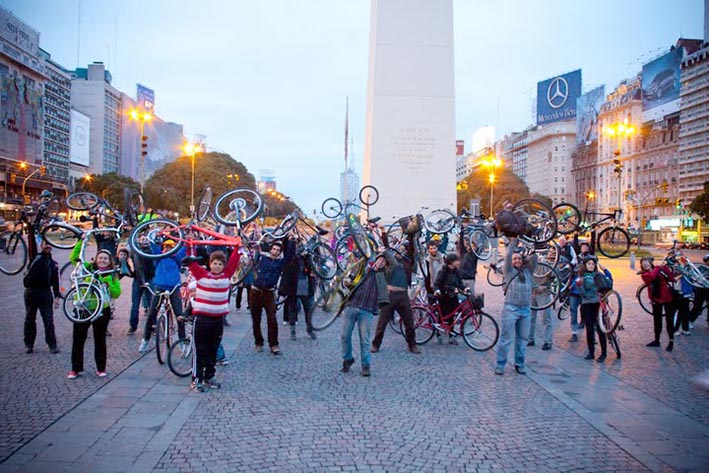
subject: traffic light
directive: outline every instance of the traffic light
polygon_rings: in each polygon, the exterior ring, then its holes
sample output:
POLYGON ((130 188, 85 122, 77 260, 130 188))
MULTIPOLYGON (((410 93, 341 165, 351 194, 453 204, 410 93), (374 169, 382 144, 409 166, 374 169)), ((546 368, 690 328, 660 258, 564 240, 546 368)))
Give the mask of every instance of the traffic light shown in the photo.
POLYGON ((680 199, 676 199, 675 203, 675 207, 678 209, 681 209, 682 207, 682 200, 680 199))
POLYGON ((668 189, 668 184, 666 180, 663 180, 662 184, 661 185, 662 190, 664 194, 666 194, 668 189))
POLYGON ((41 176, 45 176, 46 174, 46 166, 40 166, 40 174, 41 176))
POLYGON ((148 143, 147 145, 148 138, 146 135, 142 135, 141 138, 141 156, 144 157, 148 155, 147 151, 148 143))
POLYGON ((621 175, 623 167, 621 162, 620 155, 620 151, 616 150, 614 153, 614 157, 613 161, 614 167, 614 172, 619 176, 621 175))

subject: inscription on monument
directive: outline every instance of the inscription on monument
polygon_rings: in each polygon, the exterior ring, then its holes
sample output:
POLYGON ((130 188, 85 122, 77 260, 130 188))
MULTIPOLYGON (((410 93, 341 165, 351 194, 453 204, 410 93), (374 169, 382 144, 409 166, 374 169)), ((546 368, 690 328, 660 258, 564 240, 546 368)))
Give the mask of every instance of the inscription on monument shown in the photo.
POLYGON ((435 149, 437 141, 435 136, 432 135, 430 127, 400 127, 396 131, 391 141, 395 160, 401 163, 403 169, 413 171, 421 170, 428 167, 433 164, 435 153, 435 149))

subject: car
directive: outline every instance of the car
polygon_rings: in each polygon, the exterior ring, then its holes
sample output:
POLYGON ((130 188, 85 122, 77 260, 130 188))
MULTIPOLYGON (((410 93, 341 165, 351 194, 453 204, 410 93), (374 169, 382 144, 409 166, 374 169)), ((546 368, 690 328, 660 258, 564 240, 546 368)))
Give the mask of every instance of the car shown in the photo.
POLYGON ((661 71, 657 74, 655 76, 650 83, 644 90, 646 99, 650 101, 655 101, 659 100, 669 92, 674 91, 676 84, 676 74, 674 69, 670 68, 661 71))

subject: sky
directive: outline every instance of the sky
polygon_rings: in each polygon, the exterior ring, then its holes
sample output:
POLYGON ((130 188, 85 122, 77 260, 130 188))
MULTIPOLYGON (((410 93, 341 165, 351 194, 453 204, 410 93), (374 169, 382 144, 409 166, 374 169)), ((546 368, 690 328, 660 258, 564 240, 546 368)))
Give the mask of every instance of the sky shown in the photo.
MULTIPOLYGON (((360 176, 363 159, 371 1, 363 0, 0 0, 0 4, 40 32, 40 46, 52 55, 52 59, 70 70, 99 60, 109 67, 115 87, 134 97, 137 82, 155 90, 156 113, 165 120, 183 124, 186 136, 206 135, 208 149, 227 153, 245 164, 257 178, 261 169, 275 169, 278 188, 310 214, 325 198, 339 195, 339 173, 344 169, 344 125, 346 97, 349 96, 351 155, 360 176)), ((465 140, 469 152, 472 131, 480 126, 495 125, 498 138, 533 124, 537 82, 581 67, 584 92, 603 84, 609 93, 622 79, 635 76, 644 64, 667 50, 680 38, 703 38, 704 0, 597 0, 589 2, 574 0, 454 0, 455 81, 456 91, 456 138, 465 140)))

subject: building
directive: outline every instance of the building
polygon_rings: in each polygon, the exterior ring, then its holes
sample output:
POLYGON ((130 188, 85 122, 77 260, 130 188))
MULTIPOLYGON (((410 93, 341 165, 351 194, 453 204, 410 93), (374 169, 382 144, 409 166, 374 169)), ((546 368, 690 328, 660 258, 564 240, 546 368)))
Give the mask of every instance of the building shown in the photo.
POLYGON ((69 182, 71 107, 71 77, 70 72, 52 60, 49 53, 41 49, 39 50, 45 61, 47 79, 44 85, 44 134, 43 158, 42 163, 46 170, 45 178, 65 184, 69 182))
POLYGON ((87 172, 91 174, 118 173, 120 169, 122 123, 123 119, 122 94, 111 85, 112 77, 110 73, 101 62, 95 62, 86 68, 78 68, 72 73, 71 96, 71 104, 74 109, 90 118, 90 162, 87 172))
POLYGON ((530 126, 522 132, 515 132, 505 136, 499 145, 501 152, 501 158, 504 162, 504 166, 509 169, 523 181, 526 183, 527 173, 527 155, 528 133, 536 128, 536 126, 530 126))
POLYGON ((269 191, 277 191, 276 175, 275 170, 271 169, 261 169, 260 172, 260 178, 257 184, 259 192, 262 193, 269 191))
POLYGON ((686 56, 681 63, 680 82, 680 119, 679 142, 679 197, 684 205, 688 204, 698 195, 703 192, 703 185, 705 181, 709 181, 709 43, 705 43, 702 48, 686 56))
POLYGON ((554 205, 563 202, 570 202, 574 193, 574 189, 571 171, 572 165, 571 154, 575 148, 576 120, 564 120, 534 127, 527 132, 526 143, 526 175, 523 179, 532 194, 537 193, 549 197, 554 205))
POLYGON ((569 202, 577 206, 582 211, 586 210, 593 211, 597 209, 597 204, 596 195, 598 188, 597 161, 598 163, 598 142, 595 138, 594 140, 577 144, 571 155, 571 168, 572 180, 574 183, 573 193, 569 202))
POLYGON ((340 174, 340 196, 341 202, 359 202, 360 181, 360 177, 354 170, 350 168, 340 174))

